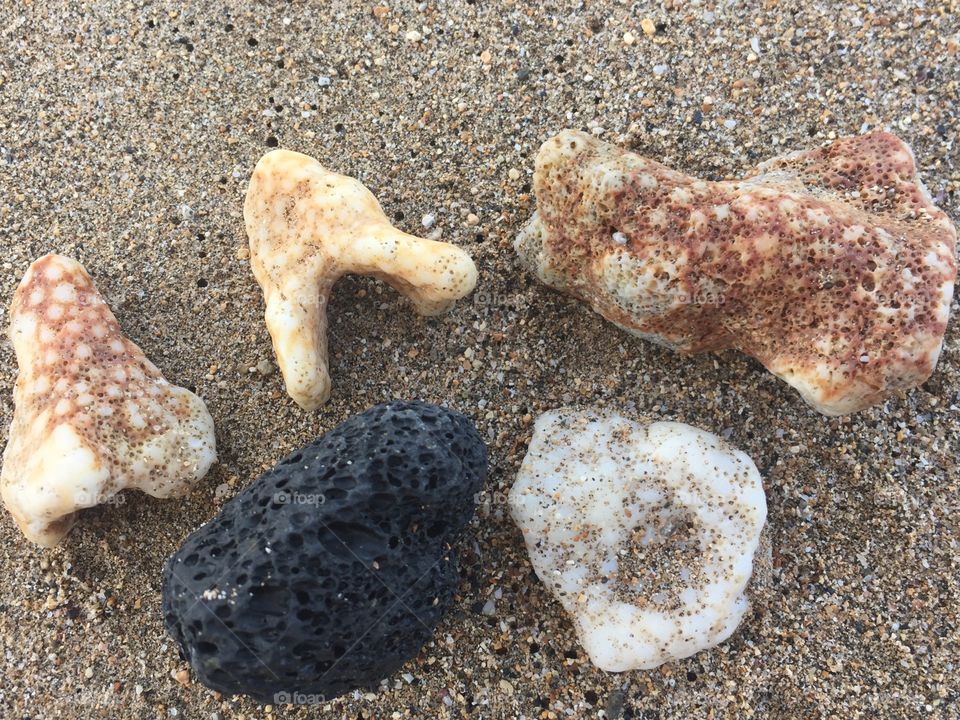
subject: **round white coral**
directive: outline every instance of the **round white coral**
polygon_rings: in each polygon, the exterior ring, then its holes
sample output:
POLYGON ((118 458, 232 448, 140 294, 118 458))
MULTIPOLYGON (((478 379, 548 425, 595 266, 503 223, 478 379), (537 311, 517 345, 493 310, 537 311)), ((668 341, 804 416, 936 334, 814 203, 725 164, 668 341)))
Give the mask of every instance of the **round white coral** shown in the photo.
POLYGON ((651 668, 714 646, 731 636, 749 606, 745 594, 766 516, 766 504, 759 474, 751 459, 713 435, 681 423, 660 422, 645 426, 619 415, 566 409, 548 412, 538 418, 531 444, 510 494, 511 513, 523 532, 534 570, 572 616, 583 647, 598 667, 610 671, 651 668))

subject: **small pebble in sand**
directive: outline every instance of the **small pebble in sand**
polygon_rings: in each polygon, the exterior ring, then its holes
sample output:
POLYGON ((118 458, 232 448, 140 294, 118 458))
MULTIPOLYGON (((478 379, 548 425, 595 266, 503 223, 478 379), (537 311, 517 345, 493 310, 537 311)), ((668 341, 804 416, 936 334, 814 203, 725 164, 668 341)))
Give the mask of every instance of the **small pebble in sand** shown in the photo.
POLYGON ((760 476, 751 459, 711 434, 681 423, 659 422, 646 427, 619 415, 565 409, 542 414, 536 421, 532 440, 509 497, 512 516, 522 531, 535 572, 572 617, 581 643, 595 665, 610 672, 652 668, 717 645, 733 634, 749 605, 745 594, 767 512, 760 476))
POLYGON ((467 253, 452 245, 411 236, 394 228, 371 192, 355 179, 329 171, 307 155, 279 149, 263 156, 253 172, 243 210, 250 244, 251 268, 266 297, 266 322, 288 393, 303 409, 314 410, 328 400, 330 393, 326 339, 328 295, 339 276, 350 273, 373 275, 388 283, 410 299, 421 315, 438 315, 475 288, 477 269, 467 253))
POLYGON ((889 394, 924 383, 936 366, 945 333, 956 274, 956 231, 946 214, 934 205, 919 178, 911 149, 893 135, 881 132, 838 140, 822 148, 785 155, 761 164, 740 181, 710 182, 680 174, 656 162, 602 142, 582 132, 565 131, 541 146, 533 182, 539 209, 514 243, 523 264, 549 285, 583 299, 606 318, 637 335, 687 353, 737 348, 760 360, 768 369, 794 387, 811 406, 828 416, 851 413, 882 401, 889 394))
POLYGON ((136 488, 156 497, 180 496, 205 474, 216 459, 213 421, 202 400, 188 390, 170 384, 136 344, 128 340, 85 269, 76 260, 49 254, 31 264, 12 300, 9 332, 21 371, 14 390, 15 411, 0 474, 0 486, 4 503, 29 541, 53 547, 69 532, 78 510, 108 502, 124 488, 136 488))
POLYGON ((220 514, 189 536, 164 569, 163 608, 167 629, 179 644, 199 681, 225 694, 247 693, 262 702, 310 702, 296 697, 322 695, 328 700, 357 688, 372 688, 416 655, 452 602, 458 579, 455 554, 450 548, 474 513, 475 495, 481 490, 487 469, 486 449, 469 419, 455 412, 421 402, 391 402, 355 416, 286 458, 226 504, 220 514))

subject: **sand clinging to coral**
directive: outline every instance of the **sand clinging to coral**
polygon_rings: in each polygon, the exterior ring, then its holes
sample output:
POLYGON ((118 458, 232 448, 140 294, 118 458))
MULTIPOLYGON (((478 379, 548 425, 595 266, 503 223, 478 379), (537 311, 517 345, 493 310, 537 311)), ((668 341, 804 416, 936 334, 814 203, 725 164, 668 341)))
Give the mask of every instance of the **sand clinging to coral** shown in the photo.
POLYGON ((451 244, 422 239, 393 228, 373 194, 356 179, 331 172, 306 155, 279 149, 262 157, 254 170, 243 210, 250 242, 252 269, 265 294, 266 322, 289 395, 302 407, 312 411, 328 400, 330 393, 326 338, 328 297, 336 280, 348 273, 376 276, 405 295, 423 316, 441 313, 455 301, 474 290, 478 270, 467 253, 451 244))
POLYGON ((54 545, 70 530, 78 510, 105 502, 124 488, 137 488, 158 498, 180 495, 205 474, 216 458, 213 422, 202 400, 192 393, 165 380, 158 369, 124 333, 83 267, 73 259, 50 254, 31 264, 12 301, 10 332, 20 369, 14 393, 16 407, 0 478, 3 501, 28 539, 43 545, 54 545))
POLYGON ((954 253, 956 231, 947 216, 932 203, 917 174, 911 150, 895 136, 881 132, 842 139, 819 149, 794 153, 765 162, 738 181, 706 182, 575 131, 566 131, 544 143, 538 155, 534 180, 538 210, 515 242, 522 261, 544 283, 582 299, 609 320, 634 333, 688 353, 736 348, 751 355, 799 391, 807 402, 827 416, 856 412, 899 390, 912 388, 926 381, 936 365, 946 328, 956 272, 954 253))

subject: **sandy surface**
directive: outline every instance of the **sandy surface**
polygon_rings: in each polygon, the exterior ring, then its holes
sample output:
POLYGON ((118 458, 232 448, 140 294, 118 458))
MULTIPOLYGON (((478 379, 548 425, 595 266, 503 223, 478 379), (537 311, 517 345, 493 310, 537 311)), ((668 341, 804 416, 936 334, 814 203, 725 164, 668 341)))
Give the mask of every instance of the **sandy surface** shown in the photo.
MULTIPOLYGON (((898 3, 764 2, 755 7, 671 2, 648 8, 614 0, 531 5, 488 1, 392 4, 386 12, 364 3, 199 3, 2 2, 0 6, 0 324, 13 289, 32 259, 54 249, 84 262, 127 331, 172 381, 198 390, 217 421, 221 462, 186 501, 159 501, 131 492, 119 503, 86 512, 63 546, 48 552, 30 547, 3 514, 0 586, 0 716, 12 718, 462 718, 919 717, 960 717, 957 453, 960 445, 960 323, 952 323, 938 370, 925 386, 853 418, 825 420, 758 364, 736 353, 685 358, 628 336, 576 303, 539 286, 519 268, 509 243, 531 211, 531 161, 540 142, 563 126, 585 128, 684 170, 712 177, 730 176, 768 156, 884 125, 912 144, 929 190, 956 221, 960 215, 957 2, 898 3), (491 450, 492 469, 484 502, 463 544, 460 600, 419 657, 380 691, 308 708, 263 707, 239 698, 220 698, 191 680, 160 620, 159 576, 164 559, 229 497, 285 453, 368 406, 393 397, 442 401, 474 417, 491 450), (538 412, 574 401, 630 410, 640 418, 682 420, 724 435, 754 458, 765 479, 775 566, 771 591, 729 643, 650 673, 605 674, 590 666, 565 615, 534 576, 503 503, 538 412), (261 298, 246 259, 241 207, 247 176, 260 155, 275 144, 304 152, 369 184, 401 230, 424 233, 420 217, 432 213, 443 238, 472 252, 482 273, 479 290, 443 318, 420 320, 392 290, 372 280, 346 278, 338 285, 330 308, 333 398, 319 413, 304 413, 284 394, 278 373, 260 373, 271 357, 261 298)), ((0 343, 0 430, 5 441, 16 369, 9 342, 0 343)))

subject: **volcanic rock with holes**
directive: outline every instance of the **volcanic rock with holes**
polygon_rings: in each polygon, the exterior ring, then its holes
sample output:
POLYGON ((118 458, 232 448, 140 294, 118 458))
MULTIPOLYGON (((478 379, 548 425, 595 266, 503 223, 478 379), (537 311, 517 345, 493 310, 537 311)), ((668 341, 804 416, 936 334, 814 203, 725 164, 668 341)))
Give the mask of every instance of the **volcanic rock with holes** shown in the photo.
POLYGON ((3 501, 27 539, 45 546, 55 545, 68 533, 79 510, 110 501, 123 488, 135 488, 159 498, 185 494, 194 482, 203 477, 216 458, 214 424, 202 400, 186 389, 170 384, 136 344, 125 337, 117 321, 84 268, 76 260, 49 254, 33 262, 22 280, 11 303, 9 332, 20 368, 14 391, 15 410, 0 477, 3 501))
POLYGON ((391 402, 355 416, 279 463, 224 506, 220 514, 189 536, 165 567, 163 601, 166 625, 199 678, 206 686, 227 694, 245 693, 265 703, 310 702, 320 696, 329 699, 355 688, 371 688, 416 655, 450 605, 458 578, 452 544, 474 513, 474 496, 481 488, 486 471, 486 450, 470 420, 458 413, 420 402, 391 402))
POLYGON ((735 632, 748 607, 747 587, 756 560, 769 567, 769 552, 757 553, 766 516, 766 502, 759 474, 751 459, 712 434, 681 423, 659 422, 646 426, 617 414, 563 408, 538 417, 531 442, 509 496, 511 514, 522 531, 535 573, 572 616, 578 637, 594 664, 608 672, 652 668, 717 645, 735 632))
POLYGON ((581 299, 606 318, 632 333, 686 353, 736 348, 758 359, 767 369, 793 386, 812 407, 827 415, 849 414, 879 402, 894 392, 922 384, 935 368, 946 328, 956 273, 956 231, 945 213, 935 207, 918 176, 911 148, 891 134, 880 132, 838 140, 826 146, 769 160, 736 181, 712 182, 697 179, 575 131, 565 131, 544 143, 537 156, 534 182, 538 210, 514 243, 524 265, 546 284, 581 299))

